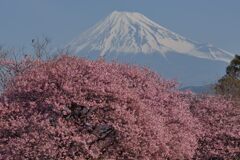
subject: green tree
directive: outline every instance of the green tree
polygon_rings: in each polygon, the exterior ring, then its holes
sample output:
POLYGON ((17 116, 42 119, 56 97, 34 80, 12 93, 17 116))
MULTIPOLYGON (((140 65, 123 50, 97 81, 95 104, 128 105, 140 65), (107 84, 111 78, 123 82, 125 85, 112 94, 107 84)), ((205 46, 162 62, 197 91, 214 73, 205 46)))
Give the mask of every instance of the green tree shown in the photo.
POLYGON ((235 98, 240 98, 240 57, 239 55, 235 55, 234 59, 230 62, 229 66, 226 69, 226 75, 221 78, 216 85, 215 88, 216 93, 219 94, 229 96, 231 96, 235 98))

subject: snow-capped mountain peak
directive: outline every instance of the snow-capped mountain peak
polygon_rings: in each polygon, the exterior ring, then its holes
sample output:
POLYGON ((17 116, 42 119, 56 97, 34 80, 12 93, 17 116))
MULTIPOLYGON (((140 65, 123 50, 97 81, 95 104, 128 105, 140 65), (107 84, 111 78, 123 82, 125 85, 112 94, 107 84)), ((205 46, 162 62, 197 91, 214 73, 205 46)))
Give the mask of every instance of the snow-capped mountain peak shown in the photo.
POLYGON ((164 55, 172 52, 182 54, 188 55, 196 57, 223 61, 228 62, 234 57, 229 52, 216 48, 210 45, 206 45, 195 42, 188 39, 165 28, 158 24, 141 14, 136 12, 125 12, 114 11, 110 15, 82 34, 77 38, 71 42, 68 46, 72 52, 76 53, 83 52, 99 52, 101 56, 103 56, 108 53, 133 53, 135 54, 140 53, 145 54, 158 53, 164 55))

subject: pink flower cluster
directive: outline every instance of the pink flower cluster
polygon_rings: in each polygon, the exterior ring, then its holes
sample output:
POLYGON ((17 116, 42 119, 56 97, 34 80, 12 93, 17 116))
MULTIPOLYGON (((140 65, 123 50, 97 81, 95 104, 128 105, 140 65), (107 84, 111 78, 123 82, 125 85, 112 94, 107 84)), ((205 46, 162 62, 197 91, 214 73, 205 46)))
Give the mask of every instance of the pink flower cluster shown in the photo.
POLYGON ((107 160, 153 160, 214 159, 232 159, 240 156, 240 108, 235 106, 233 102, 226 100, 222 97, 198 96, 188 92, 181 92, 176 89, 176 83, 162 78, 148 69, 114 63, 107 63, 103 60, 91 61, 74 57, 63 56, 44 62, 38 62, 13 79, 13 83, 6 88, 0 99, 0 159, 8 160, 13 159, 37 159, 56 160, 61 159, 68 160, 72 159, 81 160, 87 159, 92 160, 102 159, 107 160))

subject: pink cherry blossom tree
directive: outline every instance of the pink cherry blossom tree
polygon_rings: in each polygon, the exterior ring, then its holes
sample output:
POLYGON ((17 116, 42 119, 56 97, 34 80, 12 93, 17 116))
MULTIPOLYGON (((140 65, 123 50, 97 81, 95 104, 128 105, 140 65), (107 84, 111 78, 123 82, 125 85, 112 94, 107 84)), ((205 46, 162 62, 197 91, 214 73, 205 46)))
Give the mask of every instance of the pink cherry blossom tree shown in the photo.
POLYGON ((162 78, 157 74, 145 68, 114 63, 108 63, 103 60, 92 61, 68 56, 62 56, 48 61, 37 61, 32 64, 30 69, 25 70, 13 78, 11 85, 7 86, 0 98, 0 159, 51 159, 102 160, 142 160, 213 159, 237 159, 240 155, 240 111, 231 100, 227 100, 222 97, 206 96, 197 96, 190 92, 181 92, 176 89, 176 83, 162 78))

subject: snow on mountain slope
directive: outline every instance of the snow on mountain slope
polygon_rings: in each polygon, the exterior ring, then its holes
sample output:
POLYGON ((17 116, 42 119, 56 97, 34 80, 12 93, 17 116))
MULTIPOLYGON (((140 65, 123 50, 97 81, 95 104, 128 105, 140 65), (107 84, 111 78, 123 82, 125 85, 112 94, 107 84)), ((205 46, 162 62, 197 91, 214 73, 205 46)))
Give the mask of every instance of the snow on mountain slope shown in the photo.
POLYGON ((139 13, 133 12, 119 12, 115 11, 107 17, 85 32, 81 34, 78 38, 69 43, 67 47, 74 53, 78 53, 82 51, 87 52, 98 52, 102 56, 108 53, 141 53, 145 54, 158 53, 164 56, 169 53, 175 53, 213 60, 228 62, 233 58, 232 54, 226 51, 216 48, 211 45, 207 44, 201 44, 190 40, 167 29, 154 22, 143 15, 139 13))

